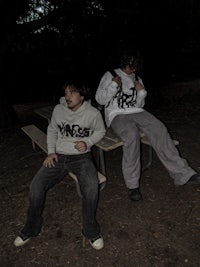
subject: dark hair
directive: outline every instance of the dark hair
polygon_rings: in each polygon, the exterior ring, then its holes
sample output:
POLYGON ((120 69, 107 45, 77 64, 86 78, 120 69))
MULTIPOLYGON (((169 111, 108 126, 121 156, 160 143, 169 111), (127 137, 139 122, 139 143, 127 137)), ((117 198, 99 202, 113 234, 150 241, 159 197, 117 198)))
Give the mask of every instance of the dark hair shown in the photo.
POLYGON ((89 100, 90 98, 91 100, 91 92, 89 87, 77 81, 71 80, 68 81, 64 84, 63 89, 65 90, 67 86, 72 86, 74 91, 77 92, 79 92, 81 96, 83 96, 85 101, 89 100))
POLYGON ((143 65, 142 59, 139 53, 139 52, 134 53, 136 54, 132 54, 125 52, 121 55, 120 60, 120 68, 124 68, 128 66, 131 67, 135 68, 138 72, 139 71, 142 69, 142 65, 143 65))

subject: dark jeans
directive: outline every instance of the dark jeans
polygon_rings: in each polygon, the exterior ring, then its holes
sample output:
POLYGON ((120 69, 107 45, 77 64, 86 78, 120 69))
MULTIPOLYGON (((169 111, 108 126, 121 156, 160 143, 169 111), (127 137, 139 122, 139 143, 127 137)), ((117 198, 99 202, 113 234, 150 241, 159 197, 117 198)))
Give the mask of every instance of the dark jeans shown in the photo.
POLYGON ((96 220, 96 213, 98 198, 98 178, 97 171, 94 165, 91 153, 85 153, 87 154, 75 155, 70 156, 58 154, 58 162, 55 162, 55 167, 50 168, 42 166, 36 174, 33 179, 30 185, 30 202, 27 214, 27 220, 25 225, 21 232, 28 237, 32 237, 36 236, 40 233, 42 226, 43 220, 42 215, 44 207, 46 196, 47 191, 62 180, 69 172, 73 172, 77 177, 80 187, 82 195, 82 230, 85 236, 89 239, 96 237, 100 234, 100 229, 99 225, 96 220))

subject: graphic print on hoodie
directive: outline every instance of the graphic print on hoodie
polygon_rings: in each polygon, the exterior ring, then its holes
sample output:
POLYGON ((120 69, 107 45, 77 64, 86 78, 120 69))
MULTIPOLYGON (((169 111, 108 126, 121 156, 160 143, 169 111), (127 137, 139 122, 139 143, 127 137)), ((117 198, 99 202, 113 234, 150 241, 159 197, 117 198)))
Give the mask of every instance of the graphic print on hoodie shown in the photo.
POLYGON ((56 105, 53 111, 52 118, 47 130, 47 140, 48 154, 53 153, 57 153, 71 155, 84 153, 79 151, 74 147, 76 141, 84 141, 87 146, 87 151, 83 152, 85 153, 91 150, 92 145, 98 142, 105 134, 105 128, 104 124, 103 119, 99 111, 88 102, 84 101, 80 108, 78 110, 74 111, 68 108, 64 96, 60 100, 60 104, 56 105))

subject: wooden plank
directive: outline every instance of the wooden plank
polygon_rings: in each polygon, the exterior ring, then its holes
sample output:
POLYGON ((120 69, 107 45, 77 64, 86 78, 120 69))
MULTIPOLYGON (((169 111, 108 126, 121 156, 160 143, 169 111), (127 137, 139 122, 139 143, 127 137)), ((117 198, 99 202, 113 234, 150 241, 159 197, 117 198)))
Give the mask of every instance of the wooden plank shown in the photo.
POLYGON ((35 113, 48 120, 48 124, 50 122, 52 114, 54 107, 55 106, 51 105, 49 106, 48 106, 40 108, 34 110, 35 113))
MULTIPOLYGON (((106 178, 102 173, 98 172, 99 188, 100 191, 103 190, 106 184, 106 178)), ((80 189, 80 188, 77 177, 74 173, 70 172, 67 174, 75 181, 76 187, 77 192, 80 197, 82 197, 82 195, 80 189)))
MULTIPOLYGON (((99 183, 102 183, 106 182, 106 178, 102 173, 98 172, 99 183)), ((69 172, 69 176, 72 178, 77 182, 78 182, 76 175, 71 172, 69 172)))
POLYGON ((31 140, 35 143, 46 153, 47 153, 47 147, 46 138, 46 134, 34 125, 33 124, 31 125, 25 126, 21 128, 22 130, 23 131, 29 136, 31 140))
POLYGON ((116 135, 110 127, 106 129, 106 133, 104 137, 97 143, 94 145, 101 149, 105 151, 109 151, 114 149, 123 145, 123 143, 120 138, 116 136, 116 135))
POLYGON ((121 141, 117 141, 117 142, 114 140, 112 140, 108 138, 105 135, 105 137, 101 139, 102 140, 97 143, 94 145, 104 150, 105 151, 109 151, 114 149, 123 145, 123 142, 121 141))

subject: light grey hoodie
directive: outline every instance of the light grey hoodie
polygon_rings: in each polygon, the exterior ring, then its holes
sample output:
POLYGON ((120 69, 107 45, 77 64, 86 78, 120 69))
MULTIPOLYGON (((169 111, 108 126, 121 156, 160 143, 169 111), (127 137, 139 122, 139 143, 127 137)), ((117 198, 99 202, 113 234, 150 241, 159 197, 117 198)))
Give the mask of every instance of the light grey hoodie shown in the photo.
MULTIPOLYGON (((143 111, 143 107, 145 103, 145 98, 148 92, 144 89, 136 91, 134 88, 135 75, 134 73, 129 75, 125 73, 120 69, 116 69, 115 72, 121 77, 122 85, 122 92, 118 85, 115 81, 112 81, 113 76, 108 70, 101 79, 100 83, 97 90, 95 98, 98 103, 105 106, 105 120, 108 127, 109 127, 111 122, 114 118, 116 116, 120 114, 128 114, 141 112, 143 111)), ((142 80, 140 78, 139 81, 143 84, 142 80)))
POLYGON ((73 111, 67 107, 67 104, 64 96, 60 100, 60 104, 56 105, 53 111, 52 118, 47 130, 47 140, 48 154, 57 153, 69 155, 82 154, 90 151, 92 146, 96 143, 102 139, 105 134, 105 128, 103 120, 100 112, 88 102, 84 101, 81 107, 77 111, 73 111), (75 144, 73 142, 82 140, 87 144, 87 151, 83 152, 83 153, 74 148, 75 144))

